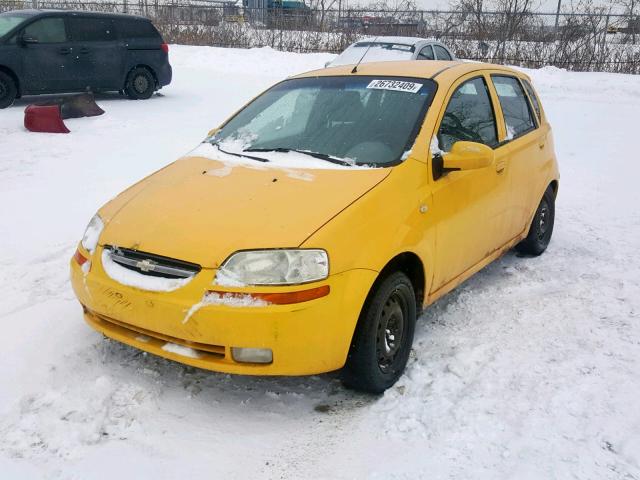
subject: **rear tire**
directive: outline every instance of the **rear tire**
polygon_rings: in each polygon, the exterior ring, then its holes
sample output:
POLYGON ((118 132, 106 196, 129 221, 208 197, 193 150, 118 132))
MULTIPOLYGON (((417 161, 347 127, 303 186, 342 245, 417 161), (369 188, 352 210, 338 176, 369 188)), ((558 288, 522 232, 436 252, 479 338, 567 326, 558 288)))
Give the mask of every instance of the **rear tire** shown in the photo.
POLYGON ((371 393, 381 393, 393 385, 404 372, 412 346, 417 313, 415 292, 409 278, 400 271, 388 276, 374 286, 374 290, 368 297, 358 322, 346 364, 341 373, 343 384, 349 388, 371 393))
POLYGON ((18 93, 16 82, 14 80, 11 76, 4 72, 0 71, 0 109, 6 108, 12 105, 16 98, 18 93))
POLYGON ((549 244, 552 236, 554 226, 555 214, 555 197, 551 188, 547 188, 533 218, 527 237, 516 246, 516 250, 521 253, 527 255, 538 256, 544 252, 549 244))
POLYGON ((151 71, 144 67, 136 67, 128 74, 124 90, 128 97, 133 100, 145 100, 150 98, 156 90, 156 81, 151 71))

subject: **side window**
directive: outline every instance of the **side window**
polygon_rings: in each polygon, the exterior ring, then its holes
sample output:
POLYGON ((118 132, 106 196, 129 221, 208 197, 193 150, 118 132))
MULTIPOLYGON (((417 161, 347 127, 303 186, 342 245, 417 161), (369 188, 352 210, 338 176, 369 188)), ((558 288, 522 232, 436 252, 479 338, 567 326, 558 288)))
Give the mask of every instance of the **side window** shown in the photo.
POLYGON ((24 31, 24 36, 33 38, 40 43, 61 43, 67 40, 64 20, 61 18, 43 18, 27 26, 24 31))
POLYGON ((451 55, 447 52, 447 50, 442 47, 438 45, 434 45, 433 47, 438 60, 452 60, 452 59, 451 55))
POLYGON ((151 22, 142 20, 137 20, 123 19, 117 21, 117 26, 119 37, 124 39, 139 38, 147 38, 160 39, 160 35, 151 22))
POLYGON ((71 40, 76 42, 107 41, 114 40, 115 38, 112 21, 110 19, 94 18, 68 17, 67 22, 69 30, 69 35, 71 40))
POLYGON ((467 81, 457 88, 450 100, 441 123, 437 137, 440 149, 445 152, 450 151, 453 144, 458 141, 469 141, 481 143, 494 148, 497 144, 497 133, 495 116, 486 83, 481 76, 467 81))
POLYGON ((429 45, 422 48, 422 49, 419 53, 417 59, 420 60, 433 60, 435 59, 432 47, 429 45))
POLYGON ((522 80, 522 82, 528 95, 532 102, 537 115, 538 120, 541 121, 541 111, 539 101, 536 93, 531 84, 528 80, 522 80))
POLYGON ((515 77, 492 75, 492 79, 497 92, 504 117, 507 131, 507 141, 516 138, 536 128, 536 124, 533 117, 529 103, 519 81, 515 77))

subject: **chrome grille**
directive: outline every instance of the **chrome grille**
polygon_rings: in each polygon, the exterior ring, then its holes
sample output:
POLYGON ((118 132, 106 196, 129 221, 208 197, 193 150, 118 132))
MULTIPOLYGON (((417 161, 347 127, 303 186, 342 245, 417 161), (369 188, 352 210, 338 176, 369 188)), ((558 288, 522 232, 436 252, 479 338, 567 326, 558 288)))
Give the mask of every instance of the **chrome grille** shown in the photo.
POLYGON ((110 256, 111 260, 125 268, 132 270, 144 275, 174 279, 182 279, 191 277, 200 272, 201 266, 197 264, 140 251, 113 246, 106 246, 110 256))

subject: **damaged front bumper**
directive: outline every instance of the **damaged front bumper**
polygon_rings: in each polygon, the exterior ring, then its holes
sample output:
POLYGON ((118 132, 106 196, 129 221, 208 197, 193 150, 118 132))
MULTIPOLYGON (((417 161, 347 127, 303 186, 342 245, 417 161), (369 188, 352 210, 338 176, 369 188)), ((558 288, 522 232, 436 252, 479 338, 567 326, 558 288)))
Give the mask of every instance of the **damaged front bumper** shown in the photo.
POLYGON ((74 257, 71 261, 71 281, 76 295, 83 306, 85 319, 90 326, 111 338, 140 349, 184 364, 215 371, 252 375, 305 375, 337 370, 344 365, 358 318, 366 296, 376 277, 376 272, 368 270, 354 270, 333 275, 323 281, 301 286, 224 288, 213 284, 215 269, 203 269, 187 284, 171 292, 148 291, 124 285, 112 279, 105 272, 100 261, 102 250, 100 246, 93 255, 90 268, 82 268, 74 257), (282 293, 318 288, 329 286, 329 294, 319 298, 292 304, 279 305, 266 302, 242 302, 214 303, 203 301, 209 292, 225 290, 231 296, 282 293), (236 361, 232 353, 233 348, 272 350, 272 363, 246 363, 236 361))

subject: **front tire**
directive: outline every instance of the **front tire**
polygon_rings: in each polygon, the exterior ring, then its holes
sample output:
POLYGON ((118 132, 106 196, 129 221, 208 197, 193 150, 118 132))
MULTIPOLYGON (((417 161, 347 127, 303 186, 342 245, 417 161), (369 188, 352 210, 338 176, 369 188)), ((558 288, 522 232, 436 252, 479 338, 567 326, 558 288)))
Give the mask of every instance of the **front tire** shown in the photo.
POLYGON ((17 86, 14 80, 11 76, 4 72, 0 71, 0 109, 7 108, 12 105, 16 98, 18 93, 17 86))
POLYGON ((137 67, 132 70, 127 77, 124 90, 126 94, 130 99, 137 100, 145 100, 150 98, 156 90, 156 82, 154 76, 147 68, 141 67, 137 67))
POLYGON ((516 250, 520 253, 527 255, 538 256, 544 252, 549 244, 552 236, 554 226, 555 214, 555 196, 553 190, 549 187, 545 192, 532 221, 529 232, 526 238, 516 246, 516 250))
POLYGON ((411 281, 404 273, 397 272, 388 276, 374 286, 374 290, 368 297, 358 322, 346 364, 342 371, 342 382, 346 387, 370 393, 381 393, 393 385, 403 373, 408 360, 413 341, 417 314, 416 297, 411 281))

